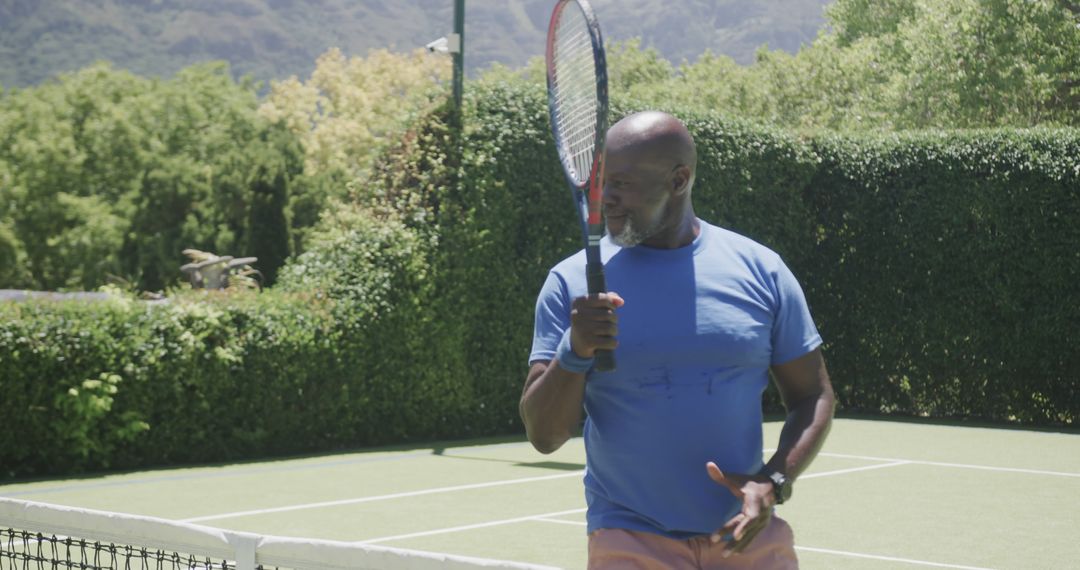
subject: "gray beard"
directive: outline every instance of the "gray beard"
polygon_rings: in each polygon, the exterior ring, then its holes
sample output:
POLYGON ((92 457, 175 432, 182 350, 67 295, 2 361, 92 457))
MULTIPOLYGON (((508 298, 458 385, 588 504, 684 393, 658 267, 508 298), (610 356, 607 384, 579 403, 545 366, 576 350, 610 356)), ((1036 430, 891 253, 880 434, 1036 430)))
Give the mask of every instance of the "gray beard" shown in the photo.
POLYGON ((628 215, 623 228, 619 234, 610 233, 609 238, 614 244, 624 248, 633 248, 652 236, 649 231, 640 229, 636 226, 632 219, 628 215))

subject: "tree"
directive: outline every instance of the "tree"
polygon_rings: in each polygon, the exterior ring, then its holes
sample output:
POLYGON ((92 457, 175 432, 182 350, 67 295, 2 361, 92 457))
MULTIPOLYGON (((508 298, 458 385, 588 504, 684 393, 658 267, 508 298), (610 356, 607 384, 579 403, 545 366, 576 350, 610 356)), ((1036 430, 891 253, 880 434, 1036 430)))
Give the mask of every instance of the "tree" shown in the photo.
POLYGON ((292 252, 290 248, 290 231, 288 202, 291 182, 303 174, 302 153, 299 148, 299 142, 279 123, 261 133, 260 139, 266 145, 259 164, 255 166, 250 184, 252 191, 248 237, 244 254, 258 257, 257 265, 265 279, 265 286, 274 284, 278 271, 292 252))
POLYGON ((827 12, 835 33, 821 37, 809 51, 837 50, 845 55, 853 49, 870 49, 874 61, 889 79, 873 86, 880 91, 866 100, 869 106, 856 107, 866 115, 879 117, 879 121, 899 128, 1021 126, 1051 123, 1080 125, 1080 72, 1076 62, 1080 60, 1080 9, 1075 2, 1063 0, 929 0, 899 1, 839 0, 827 12))
POLYGON ((901 25, 915 18, 917 12, 915 3, 910 0, 838 0, 826 8, 827 17, 837 43, 840 47, 847 47, 864 38, 876 38, 896 33, 901 25))
MULTIPOLYGON (((301 149, 293 134, 259 116, 256 85, 231 80, 227 66, 215 63, 189 67, 169 81, 146 80, 101 63, 33 89, 5 91, 0 97, 0 263, 14 263, 25 269, 0 273, 0 287, 31 287, 41 289, 91 289, 102 285, 114 275, 147 290, 159 290, 179 280, 184 248, 194 248, 243 257, 252 243, 252 228, 261 218, 290 220, 290 212, 269 213, 268 207, 286 209, 292 202, 275 194, 293 188, 292 180, 302 175, 301 149), (271 183, 273 198, 254 205, 256 184, 271 183)), ((273 222, 279 233, 270 243, 290 245, 289 227, 273 222)), ((281 252, 267 253, 267 263, 280 263, 281 252)))
POLYGON ((305 172, 312 176, 330 173, 344 173, 349 180, 362 176, 370 167, 378 151, 396 136, 404 132, 410 122, 447 96, 450 67, 449 59, 417 50, 410 54, 397 54, 384 50, 373 51, 365 58, 356 57, 348 58, 337 48, 325 52, 316 62, 316 68, 306 84, 295 77, 279 82, 272 82, 270 93, 259 109, 260 114, 272 122, 281 121, 302 140, 305 156, 305 172))
POLYGON ((0 181, 0 215, 11 235, 7 241, 22 269, 0 275, 0 286, 49 288, 79 288, 100 285, 110 273, 119 273, 120 264, 116 254, 127 228, 126 218, 136 178, 137 144, 143 133, 132 117, 133 100, 149 84, 130 74, 98 66, 35 89, 6 91, 0 97, 0 173, 7 172, 0 181))
POLYGON ((642 104, 659 107, 675 103, 766 121, 794 129, 902 129, 935 127, 956 128, 1005 126, 1024 127, 1042 124, 1080 125, 1080 16, 1080 5, 1074 0, 839 0, 828 9, 829 24, 812 44, 791 55, 762 46, 753 65, 742 67, 729 58, 706 53, 693 64, 684 64, 672 73, 634 41, 609 48, 612 92, 627 95, 642 104))
POLYGON ((638 96, 637 89, 650 89, 656 85, 665 83, 675 75, 675 67, 654 48, 641 49, 641 42, 639 38, 633 38, 627 41, 615 42, 606 48, 606 55, 608 66, 608 74, 609 90, 615 93, 625 94, 631 97, 638 96))

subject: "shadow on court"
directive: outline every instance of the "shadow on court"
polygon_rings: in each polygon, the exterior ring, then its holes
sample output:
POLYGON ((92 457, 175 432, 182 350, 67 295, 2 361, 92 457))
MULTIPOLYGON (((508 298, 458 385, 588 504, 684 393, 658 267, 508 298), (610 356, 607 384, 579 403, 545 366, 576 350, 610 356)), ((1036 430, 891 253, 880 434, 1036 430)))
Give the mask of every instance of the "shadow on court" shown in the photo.
POLYGON ((526 462, 522 462, 510 459, 503 459, 488 457, 468 456, 456 454, 445 454, 446 448, 437 448, 432 450, 432 454, 435 455, 453 459, 460 459, 472 461, 481 461, 503 463, 511 464, 515 466, 566 471, 576 471, 585 469, 586 465, 582 463, 573 463, 550 461, 526 462))

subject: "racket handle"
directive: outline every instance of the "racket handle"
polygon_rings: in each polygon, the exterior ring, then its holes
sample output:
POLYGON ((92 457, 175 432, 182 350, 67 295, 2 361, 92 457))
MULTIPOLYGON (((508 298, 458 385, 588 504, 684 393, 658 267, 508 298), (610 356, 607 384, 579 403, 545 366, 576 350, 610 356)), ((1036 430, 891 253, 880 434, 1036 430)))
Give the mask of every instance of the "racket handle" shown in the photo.
MULTIPOLYGON (((595 294, 606 292, 606 286, 602 263, 587 263, 586 270, 588 293, 595 294)), ((594 358, 595 358, 594 370, 602 372, 615 371, 616 365, 613 351, 604 349, 595 350, 594 358)))
POLYGON ((616 367, 614 355, 612 351, 605 349, 599 349, 595 351, 595 359, 594 370, 602 372, 614 371, 616 367))

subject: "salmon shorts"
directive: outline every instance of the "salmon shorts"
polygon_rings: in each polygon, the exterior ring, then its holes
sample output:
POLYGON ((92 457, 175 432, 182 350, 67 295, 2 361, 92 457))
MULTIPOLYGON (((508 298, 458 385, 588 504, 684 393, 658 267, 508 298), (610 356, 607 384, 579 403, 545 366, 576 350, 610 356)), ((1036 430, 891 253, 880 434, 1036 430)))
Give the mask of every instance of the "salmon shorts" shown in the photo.
POLYGON ((651 533, 621 529, 598 529, 589 535, 588 548, 588 570, 693 570, 732 569, 797 570, 798 562, 794 546, 793 532, 789 524, 774 515, 769 523, 741 553, 733 554, 727 558, 722 558, 725 542, 712 543, 708 534, 684 540, 674 539, 651 533))

